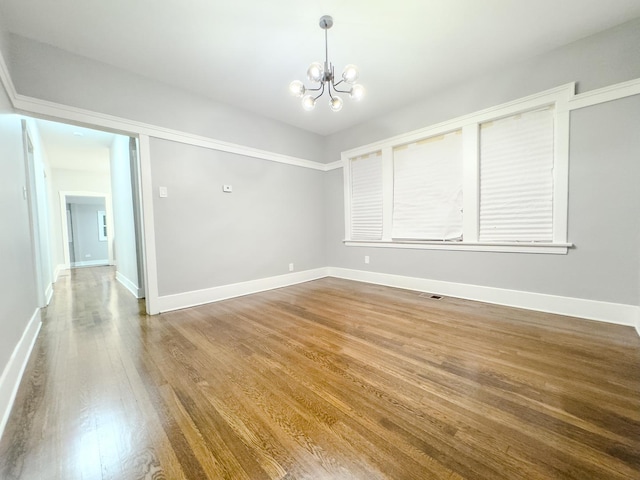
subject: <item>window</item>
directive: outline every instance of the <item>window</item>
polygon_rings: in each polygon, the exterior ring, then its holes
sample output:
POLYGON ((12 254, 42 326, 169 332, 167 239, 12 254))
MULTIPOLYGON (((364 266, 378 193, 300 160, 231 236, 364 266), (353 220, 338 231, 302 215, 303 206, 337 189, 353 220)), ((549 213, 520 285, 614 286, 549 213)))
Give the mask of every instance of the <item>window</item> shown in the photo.
POLYGON ((392 237, 400 239, 439 240, 461 240, 462 236, 462 131, 457 131, 449 134, 429 138, 412 144, 399 146, 393 149, 393 222, 392 237))
POLYGON ((512 116, 492 122, 480 124, 480 241, 498 241, 551 242, 553 238, 553 110, 549 108, 512 116))
POLYGON ((104 211, 99 211, 97 212, 98 220, 98 225, 99 241, 107 241, 108 237, 107 236, 107 231, 106 212, 104 211))
POLYGON ((382 209, 383 205, 382 184, 382 164, 381 151, 355 158, 350 161, 351 195, 351 231, 354 238, 378 240, 382 239, 382 209))
POLYGON ((567 241, 568 141, 568 114, 566 103, 575 89, 571 84, 516 101, 343 153, 345 181, 346 244, 404 248, 434 248, 545 253, 565 253, 570 245, 567 241))

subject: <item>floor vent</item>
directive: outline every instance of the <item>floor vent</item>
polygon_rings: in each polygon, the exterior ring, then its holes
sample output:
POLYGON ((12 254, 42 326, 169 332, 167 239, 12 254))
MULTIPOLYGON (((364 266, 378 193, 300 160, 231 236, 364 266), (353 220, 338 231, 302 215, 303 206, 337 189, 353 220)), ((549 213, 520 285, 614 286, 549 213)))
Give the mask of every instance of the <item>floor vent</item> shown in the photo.
POLYGON ((423 293, 419 295, 420 297, 433 299, 435 300, 439 300, 443 298, 442 296, 428 293, 423 293))

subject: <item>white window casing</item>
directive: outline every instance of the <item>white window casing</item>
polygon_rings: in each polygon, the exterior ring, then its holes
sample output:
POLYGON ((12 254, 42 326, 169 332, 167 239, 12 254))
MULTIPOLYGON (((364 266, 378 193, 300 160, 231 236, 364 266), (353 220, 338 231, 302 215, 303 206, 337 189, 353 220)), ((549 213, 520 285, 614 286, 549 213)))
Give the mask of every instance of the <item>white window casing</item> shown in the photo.
POLYGON ((566 253, 571 244, 567 243, 569 100, 574 96, 575 84, 566 85, 399 136, 343 152, 342 158, 345 175, 345 244, 359 246, 539 253, 566 253))

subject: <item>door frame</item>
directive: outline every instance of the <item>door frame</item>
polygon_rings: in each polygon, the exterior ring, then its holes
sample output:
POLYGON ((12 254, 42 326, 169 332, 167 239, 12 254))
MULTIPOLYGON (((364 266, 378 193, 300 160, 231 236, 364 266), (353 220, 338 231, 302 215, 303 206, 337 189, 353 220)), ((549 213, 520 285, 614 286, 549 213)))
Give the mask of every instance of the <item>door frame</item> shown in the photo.
MULTIPOLYGON (((50 302, 53 292, 51 284, 45 285, 45 268, 52 268, 44 265, 44 260, 45 256, 43 250, 45 248, 42 237, 47 232, 41 232, 40 225, 45 212, 40 212, 38 198, 43 192, 37 192, 36 176, 35 145, 34 147, 33 136, 29 130, 26 119, 21 119, 22 136, 24 155, 25 176, 26 180, 25 195, 28 202, 29 225, 31 233, 31 246, 34 272, 36 284, 36 299, 39 307, 46 307, 50 302)), ((50 270, 48 275, 51 276, 50 270)))
POLYGON ((100 192, 76 191, 59 191, 60 202, 62 235, 64 262, 64 268, 71 269, 69 246, 68 225, 67 211, 66 206, 68 202, 66 197, 100 197, 105 199, 105 208, 107 220, 108 234, 108 251, 109 265, 114 265, 113 244, 113 216, 111 200, 111 194, 107 194, 100 192))

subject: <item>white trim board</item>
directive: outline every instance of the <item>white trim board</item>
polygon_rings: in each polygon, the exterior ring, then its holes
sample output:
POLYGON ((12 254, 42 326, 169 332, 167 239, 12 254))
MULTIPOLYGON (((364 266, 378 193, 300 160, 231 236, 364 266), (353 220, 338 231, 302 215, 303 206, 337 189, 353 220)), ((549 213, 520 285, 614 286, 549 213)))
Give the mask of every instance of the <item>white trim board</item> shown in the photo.
POLYGON ((120 272, 116 270, 116 280, 125 288, 136 298, 143 298, 143 291, 133 282, 120 272))
POLYGON ((0 53, 0 80, 4 86, 6 92, 11 102, 15 107, 14 100, 17 95, 17 92, 13 83, 7 66, 1 51, 0 53))
POLYGON ((109 260, 107 259, 102 259, 100 260, 83 261, 77 262, 73 262, 71 265, 72 268, 81 267, 105 266, 109 266, 109 260))
POLYGON ((0 438, 1 438, 12 408, 25 369, 41 327, 41 318, 40 309, 36 309, 28 323, 6 366, 0 378, 0 438))
POLYGON ((155 229, 153 199, 153 186, 151 170, 151 158, 149 140, 148 135, 140 135, 138 139, 138 145, 140 184, 140 189, 142 216, 142 248, 145 261, 144 276, 143 283, 145 291, 145 305, 147 314, 152 315, 159 313, 160 311, 157 306, 158 292, 158 285, 157 262, 155 240, 155 229))
POLYGON ((583 108, 640 94, 640 79, 634 79, 632 80, 585 92, 576 95, 569 100, 568 107, 570 111, 583 108))
POLYGON ((302 283, 328 276, 326 267, 297 272, 232 284, 225 285, 194 291, 171 295, 160 296, 158 299, 158 308, 160 312, 165 312, 182 309, 246 295, 302 283))
POLYGON ((367 271, 329 267, 328 276, 406 289, 507 306, 604 322, 628 326, 635 326, 638 318, 640 307, 629 305, 521 291, 419 278, 367 271))
POLYGON ((45 293, 45 302, 46 302, 45 306, 48 306, 50 303, 52 299, 53 293, 53 284, 51 283, 49 283, 46 288, 45 293))
POLYGON ((321 163, 301 158, 268 151, 176 130, 115 116, 69 106, 26 96, 17 93, 13 99, 14 108, 25 115, 36 115, 48 119, 58 120, 62 119, 88 127, 100 127, 120 134, 137 136, 142 135, 201 147, 265 160, 324 171, 325 166, 321 163))

